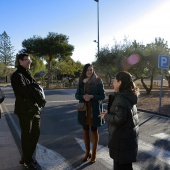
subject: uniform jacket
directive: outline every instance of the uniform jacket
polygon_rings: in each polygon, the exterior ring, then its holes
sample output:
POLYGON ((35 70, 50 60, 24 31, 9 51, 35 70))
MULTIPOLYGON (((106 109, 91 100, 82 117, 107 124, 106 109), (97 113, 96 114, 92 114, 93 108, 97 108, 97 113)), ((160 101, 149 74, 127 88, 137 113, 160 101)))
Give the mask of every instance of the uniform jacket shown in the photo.
POLYGON ((4 101, 5 97, 4 93, 2 91, 0 87, 0 104, 4 101))
POLYGON ((14 113, 18 115, 22 115, 27 114, 30 112, 35 112, 39 111, 39 108, 33 97, 33 95, 31 90, 32 89, 28 88, 28 84, 29 85, 36 82, 32 77, 30 73, 30 72, 20 65, 19 65, 17 70, 12 74, 11 79, 11 84, 14 91, 15 97, 16 97, 15 104, 14 113))
POLYGON ((137 113, 137 109, 135 104, 137 103, 137 96, 134 94, 129 94, 116 92, 116 93, 111 96, 109 96, 109 105, 108 112, 104 117, 105 121, 109 122, 108 123, 109 140, 108 144, 110 156, 113 159, 120 162, 121 163, 128 163, 135 162, 136 160, 137 153, 138 149, 138 142, 139 126, 139 122, 137 113))
MULTIPOLYGON (((103 108, 102 101, 103 100, 105 99, 105 95, 103 83, 101 79, 99 78, 98 78, 94 81, 89 83, 89 91, 90 91, 89 95, 93 95, 94 97, 90 100, 91 102, 92 108, 93 126, 97 127, 102 125, 104 123, 102 119, 98 117, 101 112, 103 108)), ((81 102, 85 102, 83 98, 83 96, 85 93, 85 84, 83 83, 79 83, 77 90, 75 94, 75 98, 81 102)), ((78 123, 82 125, 84 125, 85 121, 86 112, 79 112, 78 110, 78 123)))

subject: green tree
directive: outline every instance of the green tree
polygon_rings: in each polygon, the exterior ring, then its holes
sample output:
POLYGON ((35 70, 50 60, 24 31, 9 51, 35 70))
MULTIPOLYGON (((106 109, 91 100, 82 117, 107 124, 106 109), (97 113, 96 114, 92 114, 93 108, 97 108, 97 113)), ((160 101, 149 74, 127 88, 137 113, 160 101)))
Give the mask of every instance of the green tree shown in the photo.
POLYGON ((7 76, 8 71, 6 65, 2 62, 0 62, 0 78, 7 76))
POLYGON ((147 94, 151 94, 150 93, 153 87, 153 81, 155 77, 161 75, 160 70, 158 67, 158 56, 161 55, 168 55, 170 54, 170 50, 168 47, 167 42, 164 41, 166 40, 159 38, 155 38, 155 42, 148 44, 143 48, 140 49, 139 53, 141 58, 139 63, 134 67, 129 70, 136 76, 136 79, 140 79, 142 84, 145 89, 147 94), (150 84, 148 85, 147 86, 144 80, 145 79, 150 79, 150 84))
POLYGON ((93 62, 94 67, 97 74, 101 77, 105 79, 107 84, 111 85, 111 81, 114 74, 116 73, 117 67, 113 67, 115 66, 115 55, 114 51, 113 54, 110 49, 107 47, 103 47, 105 48, 101 48, 98 58, 95 62, 93 62))
MULTIPOLYGON (((168 47, 167 43, 164 39, 160 38, 155 38, 155 42, 145 45, 134 40, 133 42, 129 41, 125 38, 123 44, 119 44, 115 43, 115 45, 110 49, 107 47, 102 48, 99 54, 100 54, 95 63, 93 64, 98 68, 95 68, 95 70, 99 70, 105 74, 105 77, 109 77, 111 78, 117 72, 122 70, 126 70, 130 72, 133 76, 135 80, 140 79, 142 84, 145 89, 147 94, 151 94, 150 93, 153 87, 153 80, 155 77, 160 75, 160 69, 158 69, 158 56, 161 55, 170 55, 170 50, 168 47), (134 54, 137 58, 138 56, 138 61, 134 63, 134 59, 130 57, 134 54), (146 79, 150 79, 150 84, 147 86, 144 80, 146 79), (132 63, 130 62, 131 60, 132 59, 132 63)), ((166 72, 166 76, 169 76, 168 75, 166 72)))
POLYGON ((45 59, 48 65, 48 75, 47 88, 49 88, 49 85, 51 81, 51 63, 53 59, 58 59, 58 61, 61 59, 68 58, 66 57, 71 56, 74 49, 74 46, 68 43, 69 36, 68 38, 66 35, 49 32, 49 33, 46 38, 42 38, 38 36, 32 36, 34 37, 23 41, 22 43, 23 49, 24 47, 23 51, 34 54, 35 55, 41 57, 45 59))
POLYGON ((44 63, 43 64, 43 60, 33 55, 30 55, 32 61, 31 68, 32 69, 30 69, 33 76, 37 75, 35 74, 40 74, 41 71, 46 72, 46 67, 44 63))
POLYGON ((125 53, 126 49, 129 45, 127 40, 125 38, 123 44, 118 43, 115 41, 113 46, 112 46, 110 50, 108 46, 101 48, 99 55, 97 59, 93 64, 95 67, 96 72, 100 75, 100 76, 105 78, 107 84, 111 85, 112 83, 112 79, 115 75, 118 72, 125 69, 125 68, 127 69, 122 61, 124 61, 124 59, 126 59, 125 53))
POLYGON ((0 35, 0 62, 2 62, 6 64, 6 66, 14 66, 14 58, 15 60, 14 53, 14 49, 11 43, 10 38, 5 31, 0 35))
POLYGON ((129 66, 128 65, 127 69, 134 77, 134 80, 140 79, 143 86, 146 91, 146 94, 150 94, 151 91, 153 87, 153 82, 154 78, 160 75, 160 69, 158 69, 158 56, 162 54, 165 55, 169 55, 169 51, 168 47, 167 42, 163 41, 165 40, 160 38, 155 38, 155 41, 152 43, 146 45, 142 45, 144 44, 138 42, 135 40, 128 45, 124 50, 124 55, 126 59, 126 61, 129 61, 131 54, 134 54, 134 56, 139 57, 139 61, 134 64, 129 64, 128 62, 129 66), (145 82, 146 79, 151 81, 150 82, 147 86, 145 82))
POLYGON ((56 61, 56 60, 52 62, 52 70, 51 68, 53 75, 54 78, 55 76, 57 81, 58 78, 56 76, 60 77, 60 79, 65 78, 67 78, 67 80, 69 83, 70 86, 71 84, 74 80, 80 76, 80 72, 82 71, 83 67, 83 66, 80 62, 76 62, 72 59, 70 58, 72 57, 67 57, 67 59, 61 59, 60 61, 56 61))
POLYGON ((164 72, 166 80, 168 81, 168 86, 170 89, 170 70, 165 70, 164 72))

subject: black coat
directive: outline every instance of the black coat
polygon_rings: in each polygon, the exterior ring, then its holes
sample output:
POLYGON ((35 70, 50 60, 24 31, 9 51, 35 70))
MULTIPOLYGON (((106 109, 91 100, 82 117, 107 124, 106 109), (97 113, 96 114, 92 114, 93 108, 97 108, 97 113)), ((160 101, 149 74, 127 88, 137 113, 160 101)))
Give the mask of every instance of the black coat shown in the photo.
POLYGON ((30 72, 20 65, 19 65, 17 70, 12 74, 11 79, 11 84, 16 98, 15 103, 14 113, 18 115, 28 114, 30 112, 35 112, 39 111, 39 108, 33 97, 33 96, 32 92, 30 88, 28 88, 28 84, 29 85, 33 83, 36 83, 35 79, 33 79, 30 73, 30 72))
POLYGON ((110 105, 108 109, 110 111, 104 116, 104 120, 108 122, 109 140, 108 144, 110 156, 113 159, 120 162, 121 163, 128 163, 135 162, 136 160, 138 148, 138 142, 139 126, 139 122, 137 113, 137 109, 135 104, 137 103, 137 96, 134 94, 130 94, 120 93, 118 92, 111 96, 109 101, 110 105))

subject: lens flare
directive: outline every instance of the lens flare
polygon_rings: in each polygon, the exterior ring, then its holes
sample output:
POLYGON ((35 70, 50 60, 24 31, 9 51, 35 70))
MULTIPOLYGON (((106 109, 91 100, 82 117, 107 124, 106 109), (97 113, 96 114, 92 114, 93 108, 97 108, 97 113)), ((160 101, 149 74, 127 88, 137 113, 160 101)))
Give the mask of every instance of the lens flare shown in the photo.
POLYGON ((140 56, 137 54, 132 54, 128 57, 127 61, 130 65, 134 65, 138 63, 140 60, 140 56))

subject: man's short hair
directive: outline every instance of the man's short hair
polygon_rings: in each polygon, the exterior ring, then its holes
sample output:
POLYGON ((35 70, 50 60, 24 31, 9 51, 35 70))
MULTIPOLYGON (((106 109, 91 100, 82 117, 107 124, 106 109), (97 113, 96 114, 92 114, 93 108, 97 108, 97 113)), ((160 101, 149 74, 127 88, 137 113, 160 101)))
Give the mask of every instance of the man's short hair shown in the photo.
POLYGON ((23 60, 26 55, 28 58, 29 54, 27 53, 19 53, 21 54, 17 54, 16 57, 17 65, 20 65, 19 60, 23 60))

